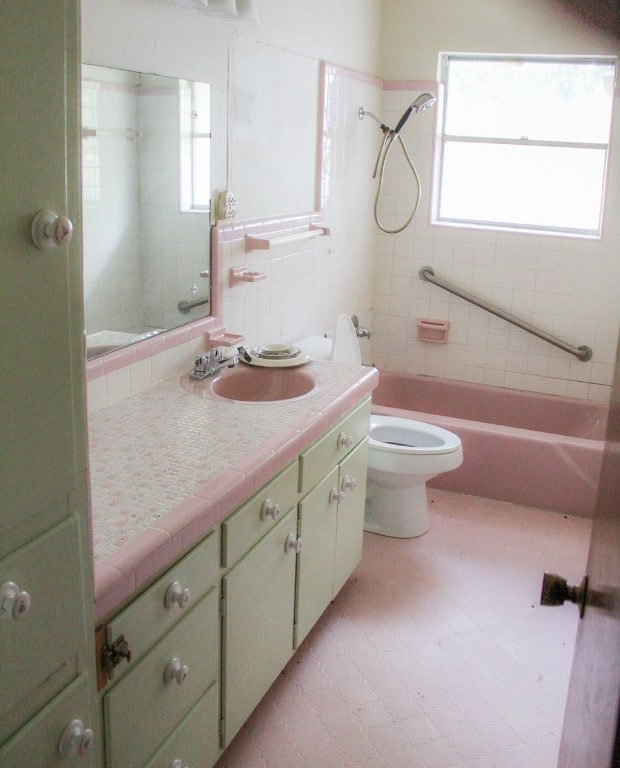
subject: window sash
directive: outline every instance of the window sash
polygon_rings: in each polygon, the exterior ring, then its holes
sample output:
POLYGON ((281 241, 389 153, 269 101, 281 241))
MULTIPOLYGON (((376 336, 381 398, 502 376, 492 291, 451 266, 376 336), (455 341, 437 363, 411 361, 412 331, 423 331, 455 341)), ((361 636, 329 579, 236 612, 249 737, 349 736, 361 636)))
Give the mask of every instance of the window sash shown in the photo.
MULTIPOLYGON (((600 236, 609 150, 609 141, 586 141, 575 131, 575 141, 563 131, 560 140, 527 136, 513 137, 506 135, 472 135, 465 130, 456 134, 446 132, 450 94, 450 63, 454 61, 536 63, 601 65, 615 68, 616 57, 561 57, 461 54, 442 54, 441 59, 445 88, 438 133, 433 214, 433 222, 442 224, 505 229, 515 231, 534 231, 595 237, 600 236), (540 175, 528 160, 532 172, 531 187, 543 210, 550 211, 541 218, 536 210, 524 216, 527 205, 515 205, 514 214, 507 204, 503 215, 498 215, 502 205, 495 205, 494 192, 486 191, 491 211, 489 216, 482 215, 482 209, 475 216, 463 215, 472 208, 464 180, 460 193, 464 202, 460 211, 446 204, 446 183, 449 187, 455 181, 447 177, 453 169, 449 167, 454 158, 446 155, 458 145, 465 149, 468 144, 475 154, 476 146, 481 149, 480 158, 489 147, 500 152, 505 146, 507 159, 498 160, 501 156, 496 154, 492 162, 500 167, 487 169, 472 162, 464 175, 470 179, 473 172, 480 183, 482 177, 494 179, 500 192, 510 174, 500 179, 502 167, 512 168, 518 177, 520 172, 509 149, 548 152, 548 157, 542 160, 550 162, 556 152, 574 153, 574 159, 564 153, 565 166, 580 168, 587 154, 591 158, 592 168, 588 169, 587 178, 596 185, 593 192, 583 193, 583 188, 572 178, 570 187, 577 190, 576 199, 581 199, 586 208, 577 218, 569 214, 563 220, 557 209, 561 204, 553 204, 555 194, 561 201, 563 192, 562 185, 569 182, 560 168, 559 179, 552 179, 553 173, 540 175)), ((572 198, 565 196, 568 210, 575 210, 572 198)), ((527 190, 526 179, 521 175, 520 181, 527 190)), ((484 193, 479 200, 481 209, 485 198, 484 193)), ((452 118, 453 127, 458 130, 454 122, 454 112, 452 118)), ((495 127, 504 128, 500 121, 495 127)), ((609 124, 607 135, 612 131, 609 124)))

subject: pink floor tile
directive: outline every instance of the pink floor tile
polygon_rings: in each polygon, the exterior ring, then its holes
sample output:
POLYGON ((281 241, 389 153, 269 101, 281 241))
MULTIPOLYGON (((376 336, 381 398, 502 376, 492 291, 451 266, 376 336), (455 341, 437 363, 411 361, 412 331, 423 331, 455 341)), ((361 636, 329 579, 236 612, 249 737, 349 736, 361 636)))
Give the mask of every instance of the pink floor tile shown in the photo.
POLYGON ((571 583, 579 583, 585 569, 591 522, 552 512, 430 489, 431 530, 419 539, 401 540, 366 534, 362 562, 217 764, 219 768, 527 768, 555 768, 578 617, 573 605, 551 610, 538 604, 543 571, 561 572, 571 583))

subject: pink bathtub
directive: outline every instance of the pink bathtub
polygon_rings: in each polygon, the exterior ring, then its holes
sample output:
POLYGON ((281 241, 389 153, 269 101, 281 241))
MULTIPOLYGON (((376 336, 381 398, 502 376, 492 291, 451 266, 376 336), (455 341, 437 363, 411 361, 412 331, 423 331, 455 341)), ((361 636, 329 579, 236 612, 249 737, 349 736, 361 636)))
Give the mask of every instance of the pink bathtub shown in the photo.
POLYGON ((603 449, 608 409, 606 405, 581 400, 415 375, 382 371, 378 387, 372 396, 374 413, 406 417, 435 424, 457 434, 463 443, 464 461, 460 468, 437 477, 428 484, 440 488, 588 517, 593 515, 603 449))

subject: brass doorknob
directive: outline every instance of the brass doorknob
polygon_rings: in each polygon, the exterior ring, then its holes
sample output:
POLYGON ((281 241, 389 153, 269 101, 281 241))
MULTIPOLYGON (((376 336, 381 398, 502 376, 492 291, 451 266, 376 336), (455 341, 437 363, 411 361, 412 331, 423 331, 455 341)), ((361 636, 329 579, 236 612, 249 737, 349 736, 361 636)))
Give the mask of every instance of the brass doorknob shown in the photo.
POLYGON ((540 604, 544 606, 556 606, 561 605, 566 601, 570 601, 578 605, 580 609, 580 617, 583 617, 587 598, 588 582, 588 576, 584 576, 579 586, 569 586, 567 580, 556 574, 548 573, 544 573, 541 592, 540 604))

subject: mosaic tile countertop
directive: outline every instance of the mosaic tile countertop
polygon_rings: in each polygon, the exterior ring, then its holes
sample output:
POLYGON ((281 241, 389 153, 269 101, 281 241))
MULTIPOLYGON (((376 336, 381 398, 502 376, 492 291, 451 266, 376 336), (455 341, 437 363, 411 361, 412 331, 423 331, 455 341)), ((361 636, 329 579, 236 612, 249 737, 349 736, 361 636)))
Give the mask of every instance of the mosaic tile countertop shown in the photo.
POLYGON ((195 544, 210 528, 263 485, 376 386, 379 374, 375 369, 353 367, 332 362, 312 362, 308 369, 319 379, 320 387, 304 399, 266 403, 243 403, 209 399, 192 394, 183 387, 179 377, 173 377, 89 417, 89 442, 92 508, 92 530, 95 565, 95 614, 98 621, 133 595, 137 589, 195 544))

